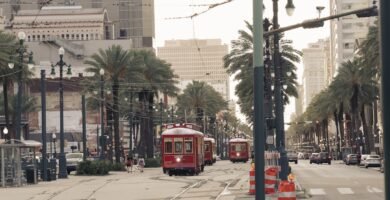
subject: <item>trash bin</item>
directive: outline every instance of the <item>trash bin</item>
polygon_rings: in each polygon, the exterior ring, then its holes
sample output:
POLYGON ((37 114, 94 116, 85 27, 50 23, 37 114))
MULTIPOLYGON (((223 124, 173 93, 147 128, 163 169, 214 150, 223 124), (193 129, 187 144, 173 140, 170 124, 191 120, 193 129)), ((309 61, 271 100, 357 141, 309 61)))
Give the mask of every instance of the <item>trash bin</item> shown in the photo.
POLYGON ((30 167, 29 167, 25 169, 26 175, 27 184, 28 183, 32 183, 32 184, 36 183, 34 171, 34 168, 30 167))
POLYGON ((57 168, 57 164, 56 159, 50 159, 49 166, 51 172, 50 175, 50 179, 52 180, 56 180, 57 168))

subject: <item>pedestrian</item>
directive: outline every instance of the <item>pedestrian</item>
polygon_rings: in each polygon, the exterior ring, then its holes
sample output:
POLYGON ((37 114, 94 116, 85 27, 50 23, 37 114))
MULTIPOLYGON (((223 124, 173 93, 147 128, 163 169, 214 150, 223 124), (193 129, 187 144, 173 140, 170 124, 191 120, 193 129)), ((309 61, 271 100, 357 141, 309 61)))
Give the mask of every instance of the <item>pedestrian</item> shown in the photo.
POLYGON ((138 163, 139 168, 140 172, 143 172, 143 167, 144 169, 145 163, 144 158, 139 158, 138 163))
POLYGON ((133 157, 128 155, 127 158, 126 165, 128 174, 130 172, 132 172, 133 161, 133 157))
POLYGON ((360 166, 361 160, 361 155, 362 154, 358 153, 357 158, 357 166, 360 166))

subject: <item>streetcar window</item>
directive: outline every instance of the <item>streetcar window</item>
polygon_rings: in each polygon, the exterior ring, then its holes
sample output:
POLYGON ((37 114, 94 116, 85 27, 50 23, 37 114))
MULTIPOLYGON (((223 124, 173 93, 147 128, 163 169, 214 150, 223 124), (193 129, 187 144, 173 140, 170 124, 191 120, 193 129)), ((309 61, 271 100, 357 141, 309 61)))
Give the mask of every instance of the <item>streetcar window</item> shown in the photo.
POLYGON ((179 142, 180 141, 175 141, 175 153, 182 153, 183 149, 182 151, 182 142, 181 141, 179 142))
POLYGON ((236 151, 236 147, 235 149, 236 145, 232 144, 234 145, 231 145, 231 151, 236 151))
POLYGON ((209 152, 210 151, 209 146, 209 144, 207 142, 205 145, 205 152, 209 152))
POLYGON ((185 141, 185 153, 192 153, 192 141, 185 141))
POLYGON ((165 153, 172 153, 172 141, 165 141, 165 151, 164 149, 165 153))

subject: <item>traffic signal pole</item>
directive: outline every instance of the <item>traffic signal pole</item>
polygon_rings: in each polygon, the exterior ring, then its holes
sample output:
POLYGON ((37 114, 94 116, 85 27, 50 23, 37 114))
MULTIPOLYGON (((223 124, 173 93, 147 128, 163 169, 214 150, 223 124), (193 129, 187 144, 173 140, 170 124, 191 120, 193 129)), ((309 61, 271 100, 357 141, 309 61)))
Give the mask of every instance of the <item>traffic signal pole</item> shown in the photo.
POLYGON ((389 187, 390 189, 390 145, 390 135, 387 134, 390 130, 390 122, 389 124, 390 116, 390 106, 385 103, 389 103, 390 98, 389 93, 390 88, 389 87, 390 83, 390 79, 387 79, 383 76, 388 76, 390 73, 390 57, 386 56, 390 51, 390 20, 389 22, 390 14, 390 1, 381 0, 380 3, 380 29, 379 35, 380 41, 380 67, 382 76, 381 81, 381 89, 382 95, 381 102, 383 114, 383 122, 384 154, 384 176, 385 200, 390 200, 389 187))
POLYGON ((255 189, 255 200, 265 200, 264 183, 264 156, 265 144, 264 140, 265 136, 264 103, 263 105, 264 97, 264 71, 263 48, 263 36, 264 32, 263 27, 263 0, 253 0, 253 27, 254 31, 253 40, 253 44, 254 48, 253 53, 254 83, 254 136, 255 162, 255 178, 256 182, 255 189))

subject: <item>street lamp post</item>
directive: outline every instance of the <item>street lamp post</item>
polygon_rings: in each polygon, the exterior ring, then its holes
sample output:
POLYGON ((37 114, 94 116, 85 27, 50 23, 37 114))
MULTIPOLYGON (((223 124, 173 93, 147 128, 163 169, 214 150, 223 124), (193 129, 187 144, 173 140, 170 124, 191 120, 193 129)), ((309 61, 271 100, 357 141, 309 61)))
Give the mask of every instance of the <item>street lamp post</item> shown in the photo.
POLYGON ((57 158, 56 145, 56 135, 54 131, 52 134, 52 140, 54 147, 54 153, 53 157, 56 158, 57 158))
MULTIPOLYGON (((16 51, 18 54, 19 58, 17 67, 18 73, 18 90, 17 97, 16 118, 16 125, 15 138, 13 139, 17 139, 20 140, 21 138, 21 117, 22 113, 21 106, 22 102, 23 84, 23 68, 24 58, 27 52, 27 49, 23 46, 26 35, 24 32, 19 32, 18 35, 19 42, 19 46, 17 50, 16 51)), ((32 63, 32 53, 31 51, 28 55, 29 60, 28 64, 28 68, 31 69, 35 66, 32 63)), ((15 64, 12 61, 14 59, 11 57, 11 62, 9 63, 8 64, 9 68, 13 68, 15 64)))
MULTIPOLYGON (((286 153, 285 148, 285 137, 284 126, 283 103, 281 82, 282 74, 282 68, 280 60, 280 55, 279 42, 280 38, 277 32, 274 36, 274 54, 273 58, 274 58, 275 84, 274 88, 275 88, 274 92, 275 98, 275 106, 276 128, 276 146, 280 153, 280 161, 281 169, 280 176, 281 180, 287 180, 288 166, 288 162, 286 153)), ((278 18, 278 0, 273 0, 273 29, 279 29, 278 18)), ((287 14, 290 16, 293 14, 295 8, 292 2, 292 0, 288 0, 286 7, 287 14)))
POLYGON ((160 104, 159 102, 160 110, 160 139, 161 141, 162 130, 163 122, 162 124, 163 112, 163 102, 161 98, 160 100, 160 104))
MULTIPOLYGON (((102 67, 99 71, 100 77, 100 114, 100 123, 101 127, 100 128, 101 132, 101 136, 105 135, 104 134, 104 106, 105 102, 104 95, 104 74, 105 72, 103 68, 102 67)), ((104 159, 104 152, 103 146, 99 145, 99 141, 100 141, 99 139, 96 141, 98 141, 97 146, 97 150, 99 150, 99 146, 101 150, 100 153, 100 158, 103 159, 104 159)), ((99 138, 100 138, 99 136, 98 134, 98 138, 99 138)))
POLYGON ((64 105, 63 94, 63 68, 65 65, 68 69, 67 70, 67 75, 70 76, 71 74, 71 65, 67 65, 63 60, 63 58, 65 51, 63 47, 60 48, 59 48, 58 52, 60 59, 61 60, 56 63, 56 65, 52 65, 52 69, 51 74, 53 77, 55 74, 55 70, 53 69, 57 66, 58 66, 60 70, 59 88, 60 94, 60 144, 59 165, 59 173, 58 178, 67 178, 66 161, 64 149, 65 140, 64 135, 64 113, 63 109, 64 105))

